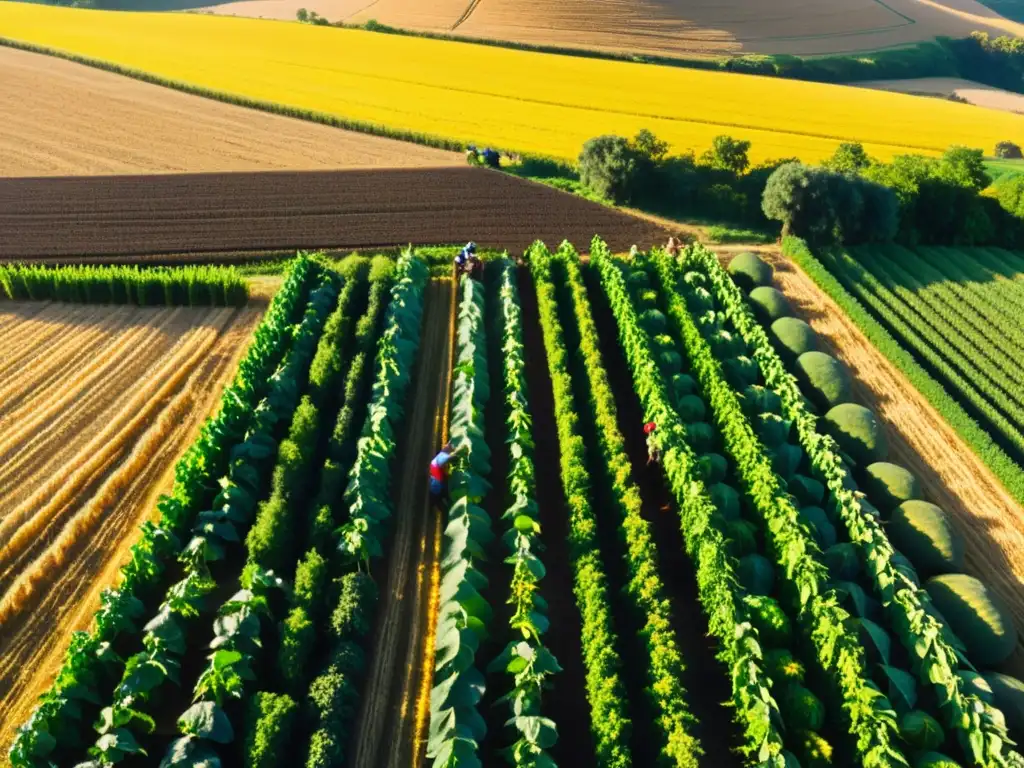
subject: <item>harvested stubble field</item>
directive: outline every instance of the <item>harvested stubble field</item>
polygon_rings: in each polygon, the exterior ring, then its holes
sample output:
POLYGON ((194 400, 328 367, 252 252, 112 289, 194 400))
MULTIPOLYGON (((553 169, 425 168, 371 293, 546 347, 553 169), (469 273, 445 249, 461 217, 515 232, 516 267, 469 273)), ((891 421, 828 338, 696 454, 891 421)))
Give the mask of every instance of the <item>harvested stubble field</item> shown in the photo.
POLYGON ((656 224, 513 176, 467 167, 443 169, 176 175, 0 180, 0 259, 327 248, 352 248, 475 241, 482 246, 521 251, 538 237, 558 242, 565 237, 584 247, 595 233, 605 233, 613 247, 626 250, 634 243, 653 243, 665 239, 664 230, 656 224))
POLYGON ((71 632, 87 628, 102 589, 110 585, 135 538, 132 534, 154 509, 155 496, 168 489, 172 465, 214 403, 226 378, 232 374, 246 339, 262 313, 262 308, 229 309, 149 308, 26 303, 0 305, 0 345, 5 351, 0 369, 0 628, 0 747, 5 753, 15 727, 25 720, 39 692, 48 684, 63 657, 71 632))
POLYGON ((752 141, 751 162, 794 157, 813 162, 831 155, 840 141, 859 141, 874 158, 885 159, 911 151, 937 155, 953 144, 987 148, 1024 130, 1021 116, 901 94, 798 81, 549 54, 328 27, 193 14, 122 13, 0 2, 0 33, 9 40, 66 53, 98 65, 118 67, 138 76, 269 109, 287 109, 304 116, 440 142, 471 143, 575 160, 585 140, 604 133, 631 135, 646 127, 679 151, 704 151, 718 134, 752 141))
POLYGON ((56 58, 4 47, 0 49, 0 112, 6 116, 0 124, 0 176, 37 176, 293 169, 297 170, 362 167, 439 167, 463 162, 458 154, 364 134, 350 132, 235 106, 170 90, 56 58))
MULTIPOLYGON (((775 268, 775 283, 800 314, 828 344, 832 352, 848 366, 853 376, 855 399, 876 412, 886 424, 892 460, 909 469, 920 480, 925 496, 954 516, 965 543, 965 562, 969 573, 989 585, 1010 607, 1019 633, 1024 631, 1024 602, 1020 591, 1024 570, 1021 548, 1024 541, 1024 512, 989 469, 897 368, 873 345, 839 307, 800 268, 776 254, 761 253, 775 268)), ((1019 644, 1011 663, 1015 675, 1024 672, 1024 648, 1019 644)))
POLYGON ((758 0, 724 3, 711 0, 615 0, 597 3, 586 0, 569 0, 557 3, 529 0, 502 2, 489 0, 314 0, 239 0, 206 6, 203 10, 215 13, 291 20, 300 6, 313 10, 334 22, 363 23, 370 19, 403 28, 533 44, 659 55, 717 55, 741 52, 807 54, 811 55, 873 50, 931 39, 938 35, 962 36, 976 28, 997 32, 1017 24, 999 18, 977 0, 940 0, 934 3, 911 0, 844 0, 825 4, 806 0, 782 0, 767 5, 758 0))

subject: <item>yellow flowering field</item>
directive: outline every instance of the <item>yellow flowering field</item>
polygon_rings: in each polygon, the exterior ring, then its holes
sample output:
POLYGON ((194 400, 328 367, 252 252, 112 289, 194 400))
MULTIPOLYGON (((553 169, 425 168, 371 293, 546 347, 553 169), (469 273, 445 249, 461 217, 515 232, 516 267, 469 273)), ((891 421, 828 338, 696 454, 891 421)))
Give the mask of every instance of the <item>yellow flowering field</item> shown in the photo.
POLYGON ((955 143, 992 150, 999 140, 1024 141, 1024 117, 946 101, 849 87, 544 54, 293 23, 206 15, 111 12, 0 2, 0 36, 109 62, 213 90, 397 129, 558 157, 574 159, 585 139, 604 133, 630 135, 645 127, 670 142, 675 150, 704 150, 716 135, 724 133, 753 142, 752 159, 795 157, 811 161, 830 155, 838 141, 860 141, 879 159, 908 151, 936 153, 955 143))

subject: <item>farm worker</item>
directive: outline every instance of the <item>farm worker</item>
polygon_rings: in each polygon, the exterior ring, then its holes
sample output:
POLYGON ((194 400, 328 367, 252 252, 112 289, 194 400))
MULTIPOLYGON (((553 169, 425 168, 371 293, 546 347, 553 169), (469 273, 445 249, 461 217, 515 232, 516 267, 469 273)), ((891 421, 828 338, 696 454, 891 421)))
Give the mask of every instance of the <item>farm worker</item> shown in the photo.
POLYGON ((643 429, 646 436, 646 441, 649 455, 647 464, 656 463, 660 463, 661 446, 660 445, 660 438, 656 433, 657 426, 655 422, 649 422, 644 425, 643 429))
POLYGON ((463 273, 467 273, 474 277, 478 277, 477 273, 482 264, 476 254, 477 247, 475 243, 471 241, 465 246, 456 257, 454 261, 457 275, 463 273))
POLYGON ((447 495, 448 465, 450 461, 458 452, 454 447, 453 443, 449 441, 431 461, 429 469, 429 486, 432 502, 440 505, 443 497, 447 495))
POLYGON ((680 246, 679 241, 674 237, 670 237, 666 247, 666 251, 669 256, 677 256, 679 252, 680 246))
POLYGON ((483 151, 482 157, 484 165, 491 168, 500 168, 500 156, 498 152, 489 147, 483 151))

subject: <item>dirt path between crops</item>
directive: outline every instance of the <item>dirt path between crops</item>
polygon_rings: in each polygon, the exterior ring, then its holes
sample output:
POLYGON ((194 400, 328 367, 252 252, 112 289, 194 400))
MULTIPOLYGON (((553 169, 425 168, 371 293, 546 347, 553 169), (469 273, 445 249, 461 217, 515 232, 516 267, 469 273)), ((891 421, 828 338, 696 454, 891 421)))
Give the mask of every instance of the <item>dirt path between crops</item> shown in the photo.
MULTIPOLYGON (((776 283, 804 319, 824 338, 836 356, 849 366, 854 377, 854 395, 858 401, 871 408, 887 423, 891 460, 908 468, 919 478, 926 498, 952 513, 965 540, 966 572, 982 580, 1010 606, 1019 633, 1024 631, 1024 512, 990 471, 912 384, 876 349, 846 315, 803 271, 777 254, 766 255, 775 268, 776 283)), ((1020 645, 1007 667, 1019 678, 1024 670, 1024 646, 1020 645)))
POLYGON ((414 745, 419 693, 425 682, 432 681, 432 658, 427 662, 424 644, 433 627, 432 596, 437 587, 432 577, 439 554, 441 522, 439 513, 430 508, 426 478, 427 467, 445 431, 445 415, 449 393, 452 316, 454 309, 451 281, 434 279, 427 288, 420 353, 406 416, 406 432, 393 478, 394 518, 394 538, 386 562, 379 566, 380 573, 387 573, 372 645, 372 659, 352 746, 352 765, 358 768, 408 768, 421 745, 414 745))
MULTIPOLYGON (((168 491, 173 482, 173 462, 194 437, 245 350, 247 340, 263 311, 262 306, 238 310, 174 397, 168 397, 160 415, 154 418, 153 426, 139 438, 135 449, 123 459, 122 467, 134 463, 129 477, 120 479, 114 499, 107 499, 109 506, 96 522, 86 546, 76 548, 58 570, 59 575, 29 611, 5 625, 0 641, 0 751, 4 756, 16 728, 27 719, 39 693, 49 685, 63 658, 72 632, 86 629, 99 605, 99 593, 116 581, 119 568, 128 559, 138 526, 155 512, 156 497, 168 491), (151 455, 143 445, 149 440, 157 441, 151 455)), ((115 470, 107 479, 113 482, 118 476, 115 470)), ((83 507, 97 499, 82 499, 83 507)))

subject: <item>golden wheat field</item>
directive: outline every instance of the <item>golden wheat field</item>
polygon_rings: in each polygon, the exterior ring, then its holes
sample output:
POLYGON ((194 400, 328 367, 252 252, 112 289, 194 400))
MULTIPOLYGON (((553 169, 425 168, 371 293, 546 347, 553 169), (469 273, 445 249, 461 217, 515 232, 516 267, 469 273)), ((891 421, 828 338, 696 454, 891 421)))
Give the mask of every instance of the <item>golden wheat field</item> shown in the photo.
POLYGON ((192 14, 150 14, 95 11, 0 2, 0 30, 5 37, 105 61, 218 92, 323 113, 390 128, 565 158, 575 157, 585 139, 604 133, 627 135, 648 127, 678 150, 703 150, 718 133, 752 140, 752 159, 796 157, 811 161, 830 155, 839 141, 862 141, 870 153, 882 159, 910 151, 937 153, 954 143, 989 149, 1002 139, 1019 140, 1024 131, 1022 116, 900 94, 793 81, 542 54, 466 44, 271 21, 192 14))
POLYGON ((262 312, 259 308, 230 309, 148 308, 26 303, 0 304, 0 486, 0 687, 0 746, 5 750, 15 726, 24 721, 39 692, 49 683, 61 660, 71 632, 87 628, 102 588, 111 584, 135 537, 131 535, 155 508, 156 495, 169 489, 171 468, 218 397, 262 312))

